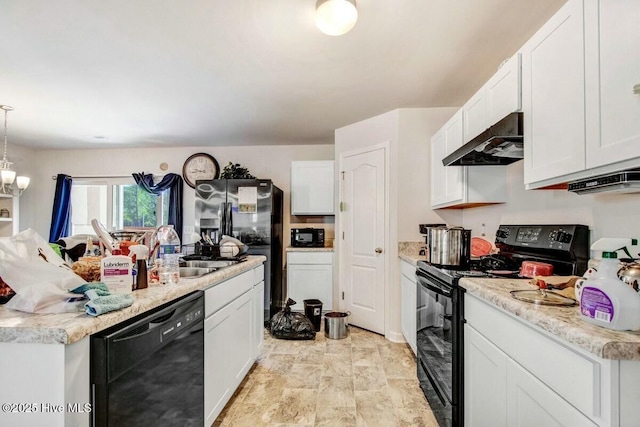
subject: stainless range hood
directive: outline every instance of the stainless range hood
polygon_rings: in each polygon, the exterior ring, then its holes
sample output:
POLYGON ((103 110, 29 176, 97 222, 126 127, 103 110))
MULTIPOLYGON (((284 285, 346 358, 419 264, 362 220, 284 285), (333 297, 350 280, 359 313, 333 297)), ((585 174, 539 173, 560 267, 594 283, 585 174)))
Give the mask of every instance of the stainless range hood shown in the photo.
POLYGON ((519 112, 510 114, 468 142, 451 154, 443 159, 443 165, 448 166, 484 166, 507 165, 522 159, 523 157, 523 113, 519 112))
POLYGON ((568 183, 568 190, 577 194, 587 194, 604 192, 625 193, 633 193, 640 192, 640 169, 633 169, 635 170, 622 171, 596 177, 573 181, 568 183))

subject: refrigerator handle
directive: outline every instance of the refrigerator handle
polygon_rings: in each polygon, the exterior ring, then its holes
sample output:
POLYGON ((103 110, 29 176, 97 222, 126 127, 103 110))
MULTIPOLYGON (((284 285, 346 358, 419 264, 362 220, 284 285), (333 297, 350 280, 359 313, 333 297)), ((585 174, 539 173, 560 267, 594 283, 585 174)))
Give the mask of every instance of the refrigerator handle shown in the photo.
POLYGON ((219 232, 220 236, 225 234, 226 224, 226 202, 222 202, 220 205, 219 211, 220 221, 219 232))
POLYGON ((227 236, 232 236, 233 227, 232 212, 232 204, 231 202, 227 202, 225 208, 225 229, 224 231, 227 236))

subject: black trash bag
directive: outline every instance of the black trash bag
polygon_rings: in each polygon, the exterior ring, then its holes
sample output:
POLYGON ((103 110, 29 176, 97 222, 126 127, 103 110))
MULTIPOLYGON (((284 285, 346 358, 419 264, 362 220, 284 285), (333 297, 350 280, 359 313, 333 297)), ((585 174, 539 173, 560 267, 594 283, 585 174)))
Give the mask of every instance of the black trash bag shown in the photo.
POLYGON ((270 331, 272 336, 279 339, 298 340, 310 340, 315 339, 316 334, 315 329, 311 321, 303 313, 292 312, 290 306, 295 305, 295 301, 289 298, 284 309, 273 316, 270 323, 270 331))

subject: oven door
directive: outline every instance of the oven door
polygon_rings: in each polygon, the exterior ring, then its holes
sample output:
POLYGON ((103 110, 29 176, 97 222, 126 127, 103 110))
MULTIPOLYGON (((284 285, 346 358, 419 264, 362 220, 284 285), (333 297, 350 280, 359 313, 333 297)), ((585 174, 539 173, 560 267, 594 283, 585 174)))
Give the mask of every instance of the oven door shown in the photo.
POLYGON ((461 426, 460 408, 458 404, 459 388, 457 384, 461 367, 459 358, 461 345, 456 303, 458 299, 457 288, 445 283, 421 270, 417 270, 416 275, 418 284, 416 321, 417 325, 417 371, 420 385, 429 403, 440 426, 461 426))

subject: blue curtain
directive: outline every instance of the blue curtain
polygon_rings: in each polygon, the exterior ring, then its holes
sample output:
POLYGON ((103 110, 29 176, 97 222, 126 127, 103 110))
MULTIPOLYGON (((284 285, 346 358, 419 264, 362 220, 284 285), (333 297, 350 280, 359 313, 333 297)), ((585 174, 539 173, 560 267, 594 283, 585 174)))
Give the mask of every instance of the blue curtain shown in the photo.
POLYGON ((70 201, 72 182, 72 177, 64 174, 58 174, 56 180, 56 185, 54 202, 51 221, 49 242, 53 243, 57 241, 62 237, 67 237, 71 230, 71 225, 70 221, 71 217, 71 210, 70 201))
POLYGON ((168 224, 173 225, 182 242, 183 214, 182 204, 183 196, 183 180, 181 176, 173 173, 166 174, 160 182, 154 185, 152 174, 146 174, 142 173, 132 173, 133 177, 136 181, 137 185, 149 193, 156 195, 160 195, 164 191, 169 189, 169 213, 168 224))

